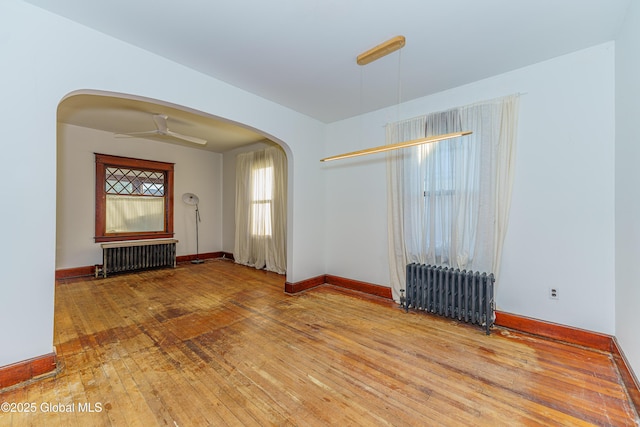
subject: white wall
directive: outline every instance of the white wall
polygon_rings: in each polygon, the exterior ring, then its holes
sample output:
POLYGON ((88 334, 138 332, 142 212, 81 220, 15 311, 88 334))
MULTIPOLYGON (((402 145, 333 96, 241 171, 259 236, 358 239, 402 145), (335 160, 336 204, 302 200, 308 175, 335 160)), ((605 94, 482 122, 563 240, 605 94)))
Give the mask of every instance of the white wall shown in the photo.
POLYGON ((222 247, 222 154, 167 143, 135 138, 115 138, 112 133, 63 124, 58 129, 57 184, 57 234, 56 269, 90 266, 102 263, 102 253, 99 243, 94 243, 95 225, 95 164, 94 153, 98 153, 174 163, 174 238, 178 239, 177 255, 196 254, 195 208, 182 202, 182 194, 189 192, 197 194, 200 200, 199 253, 220 251, 222 247))
POLYGON ((640 375, 640 333, 637 328, 640 308, 640 263, 638 259, 640 252, 640 141, 638 130, 638 120, 640 113, 640 2, 631 2, 624 26, 616 42, 616 193, 615 197, 616 217, 616 336, 636 375, 640 375))
POLYGON ((52 352, 53 330, 54 275, 56 260, 56 107, 67 94, 84 89, 117 92, 155 99, 192 108, 219 117, 246 124, 285 146, 290 169, 288 235, 288 265, 287 280, 294 282, 323 274, 323 234, 321 228, 309 225, 322 222, 323 202, 319 160, 324 136, 324 124, 167 60, 17 0, 0 1, 0 56, 2 60, 2 78, 0 82, 0 115, 3 119, 3 182, 12 184, 0 186, 0 200, 11 203, 12 209, 0 208, 0 221, 4 224, 3 267, 0 271, 0 324, 11 325, 0 337, 0 366, 52 352))
MULTIPOLYGON (((328 274, 367 282, 389 287, 389 264, 387 250, 386 164, 384 154, 353 158, 323 163, 323 172, 326 188, 326 208, 324 226, 326 230, 326 270, 328 274)), ((386 121, 384 112, 378 112, 328 125, 327 148, 323 157, 339 154, 384 144, 385 130, 383 126, 386 121)))
MULTIPOLYGON (((610 334, 614 331, 614 43, 608 43, 498 76, 363 116, 328 125, 325 156, 384 144, 384 123, 516 93, 522 93, 514 185, 510 221, 498 283, 497 306, 503 311, 610 334), (559 289, 560 300, 551 300, 548 296, 550 286, 559 289)), ((326 185, 326 270, 332 274, 388 286, 385 165, 383 154, 330 163, 322 167, 326 185)))

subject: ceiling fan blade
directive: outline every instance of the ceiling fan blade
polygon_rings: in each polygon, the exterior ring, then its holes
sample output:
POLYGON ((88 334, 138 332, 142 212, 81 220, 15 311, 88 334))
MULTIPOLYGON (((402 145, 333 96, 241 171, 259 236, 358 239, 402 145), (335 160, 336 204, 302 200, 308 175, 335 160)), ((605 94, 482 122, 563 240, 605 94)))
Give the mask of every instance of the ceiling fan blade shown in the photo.
POLYGON ((162 135, 161 131, 155 130, 150 131, 135 132, 127 133, 120 133, 114 134, 114 136, 119 138, 134 137, 142 137, 147 136, 162 135))
POLYGON ((143 137, 147 136, 170 137, 192 143, 203 145, 207 144, 207 140, 192 136, 185 135, 175 132, 169 130, 167 124, 168 116, 163 114, 154 114, 153 119, 158 129, 150 131, 136 132, 115 134, 116 137, 143 137))
POLYGON ((192 143, 203 145, 207 144, 207 140, 191 136, 184 135, 168 130, 167 129, 166 134, 166 135, 192 143))

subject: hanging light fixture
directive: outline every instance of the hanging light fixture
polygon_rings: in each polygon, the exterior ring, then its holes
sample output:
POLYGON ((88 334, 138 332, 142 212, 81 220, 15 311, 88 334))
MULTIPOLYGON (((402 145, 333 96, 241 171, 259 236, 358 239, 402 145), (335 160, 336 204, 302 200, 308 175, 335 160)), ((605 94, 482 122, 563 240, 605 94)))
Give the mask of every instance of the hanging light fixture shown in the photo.
POLYGON ((380 146, 372 148, 346 153, 321 159, 321 162, 331 161, 336 160, 383 152, 429 143, 435 142, 458 137, 468 135, 472 133, 471 131, 464 131, 460 132, 457 132, 427 137, 418 139, 380 146))
MULTIPOLYGON (((407 141, 370 148, 337 155, 321 159, 320 161, 324 162, 354 157, 400 149, 408 147, 450 139, 471 134, 471 131, 463 131, 446 134, 438 135, 407 141)), ((363 66, 383 57, 400 49, 405 46, 406 41, 404 36, 396 36, 359 55, 356 60, 357 64, 363 66)), ((400 103, 400 98, 397 102, 400 103)))

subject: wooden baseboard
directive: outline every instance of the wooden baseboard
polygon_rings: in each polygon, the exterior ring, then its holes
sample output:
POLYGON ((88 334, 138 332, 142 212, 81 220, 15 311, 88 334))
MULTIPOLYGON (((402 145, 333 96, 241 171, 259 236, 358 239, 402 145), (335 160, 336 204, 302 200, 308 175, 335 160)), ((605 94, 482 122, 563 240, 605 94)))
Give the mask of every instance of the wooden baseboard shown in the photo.
POLYGON ((55 373, 57 368, 57 358, 55 352, 54 352, 6 366, 0 367, 0 390, 47 375, 55 373))
POLYGON ((323 275, 293 283, 289 282, 285 282, 285 292, 291 294, 298 293, 325 284, 330 284, 335 286, 357 291, 376 296, 386 298, 392 300, 392 295, 391 288, 369 283, 331 275, 323 275))
MULTIPOLYGON (((221 251, 217 251, 219 252, 214 252, 199 254, 196 256, 195 254, 178 256, 176 258, 176 262, 179 263, 190 262, 197 259, 213 259, 222 258, 223 256, 228 257, 229 254, 221 251)), ((233 255, 230 256, 233 257, 233 255)))
POLYGON ((640 414, 640 382, 631 368, 616 338, 612 337, 611 352, 623 382, 625 385, 630 399, 634 406, 635 406, 636 412, 640 414))
POLYGON ((292 294, 298 293, 327 283, 325 281, 326 275, 322 275, 316 277, 293 283, 289 282, 285 282, 285 293, 292 294))
POLYGON ((612 337, 608 335, 540 320, 498 311, 496 311, 496 316, 495 325, 504 327, 540 336, 586 347, 602 351, 611 352, 612 337))
POLYGON ((55 271, 55 279, 65 279, 79 277, 88 276, 92 276, 95 274, 95 270, 96 266, 83 266, 85 267, 80 267, 65 269, 60 269, 55 271))
POLYGON ((357 291, 389 299, 392 299, 392 292, 390 287, 383 286, 360 281, 345 278, 331 275, 325 275, 325 283, 357 291))

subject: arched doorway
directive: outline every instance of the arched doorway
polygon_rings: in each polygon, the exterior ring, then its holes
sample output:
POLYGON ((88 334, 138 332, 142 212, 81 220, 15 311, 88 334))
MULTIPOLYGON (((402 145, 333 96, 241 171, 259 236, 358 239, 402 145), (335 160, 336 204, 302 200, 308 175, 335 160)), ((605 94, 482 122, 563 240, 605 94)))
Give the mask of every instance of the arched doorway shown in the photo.
POLYGON ((175 237, 178 241, 177 256, 188 257, 198 252, 204 255, 226 254, 233 252, 233 210, 229 209, 235 189, 232 164, 236 153, 261 145, 280 145, 290 160, 290 152, 286 144, 247 126, 182 106, 132 95, 95 91, 77 91, 66 96, 58 106, 57 222, 56 269, 57 277, 92 274, 93 267, 102 262, 101 248, 94 241, 95 219, 95 172, 94 153, 175 163, 174 227, 175 237), (186 192, 199 194, 201 217, 199 225, 199 240, 195 232, 192 208, 181 203, 181 195, 186 192), (158 131, 168 130, 175 134, 206 140, 206 144, 195 143, 184 138, 176 138, 158 131), (163 116, 165 129, 158 127, 157 115, 163 116))

